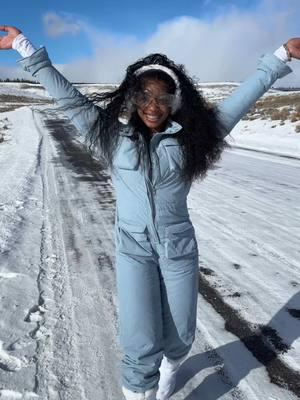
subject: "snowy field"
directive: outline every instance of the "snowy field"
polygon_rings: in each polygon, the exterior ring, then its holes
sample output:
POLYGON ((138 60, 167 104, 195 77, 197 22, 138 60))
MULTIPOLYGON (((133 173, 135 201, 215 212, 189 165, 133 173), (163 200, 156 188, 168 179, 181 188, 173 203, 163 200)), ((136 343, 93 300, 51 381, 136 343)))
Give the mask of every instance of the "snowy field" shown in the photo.
MULTIPOLYGON (((66 119, 41 110, 53 107, 44 89, 36 85, 4 83, 0 85, 0 183, 0 399, 121 400, 119 364, 121 357, 118 341, 117 303, 114 266, 114 193, 108 173, 85 152, 73 127, 66 119)), ((194 183, 189 198, 189 210, 196 230, 200 253, 199 261, 200 283, 197 336, 191 354, 180 370, 174 400, 294 400, 300 398, 300 184, 300 134, 297 130, 298 122, 289 120, 284 122, 258 118, 242 120, 228 138, 233 148, 225 152, 222 159, 202 183, 194 183)), ((236 87, 231 83, 202 85, 203 93, 212 101, 219 101, 236 87)), ((85 93, 107 89, 108 85, 77 85, 85 93)), ((266 96, 291 96, 286 92, 270 91, 266 96)))

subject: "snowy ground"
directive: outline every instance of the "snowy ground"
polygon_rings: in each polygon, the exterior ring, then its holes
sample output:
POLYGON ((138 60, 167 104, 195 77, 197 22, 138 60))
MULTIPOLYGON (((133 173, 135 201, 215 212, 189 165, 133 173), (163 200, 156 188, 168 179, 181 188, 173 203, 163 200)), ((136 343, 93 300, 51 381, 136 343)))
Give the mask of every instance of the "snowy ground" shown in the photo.
MULTIPOLYGON (((114 270, 114 194, 107 173, 85 153, 69 123, 40 113, 38 108, 23 104, 22 108, 0 114, 0 132, 4 125, 4 142, 0 143, 0 364, 0 399, 36 399, 109 400, 122 399, 118 366, 121 356, 118 343, 117 303, 114 270)), ((194 184, 188 201, 199 243, 200 293, 197 337, 190 357, 181 368, 174 399, 204 400, 292 400, 300 398, 300 264, 299 260, 300 218, 299 174, 300 170, 300 134, 295 132, 293 122, 272 129, 269 121, 242 121, 231 135, 239 146, 260 149, 274 154, 237 149, 226 152, 222 160, 203 182, 194 184), (296 158, 278 157, 278 153, 291 155, 296 158)), ((44 96, 42 89, 36 89, 30 85, 26 88, 14 85, 14 96, 33 96, 32 103, 44 96)), ((220 89, 210 88, 211 95, 220 96, 220 89)), ((228 92, 222 85, 222 96, 228 92)))

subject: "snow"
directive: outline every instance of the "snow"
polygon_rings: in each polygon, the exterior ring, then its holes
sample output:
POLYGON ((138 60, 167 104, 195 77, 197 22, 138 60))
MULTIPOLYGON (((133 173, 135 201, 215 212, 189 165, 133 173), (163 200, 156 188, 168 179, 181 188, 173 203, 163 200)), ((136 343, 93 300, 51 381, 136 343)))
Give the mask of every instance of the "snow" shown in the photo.
POLYGON ((299 322, 286 313, 286 308, 299 308, 300 265, 299 261, 300 205, 299 180, 298 175, 300 166, 298 160, 287 160, 286 166, 282 160, 278 165, 276 156, 266 156, 255 159, 253 155, 235 151, 224 155, 224 167, 211 172, 204 182, 194 185, 189 198, 190 212, 197 231, 202 263, 215 273, 207 277, 232 307, 236 308, 240 315, 252 324, 272 326, 283 337, 293 342, 293 348, 285 355, 280 356, 294 367, 300 364, 300 341, 298 337, 292 338, 291 330, 299 334, 299 322), (239 181, 236 180, 235 170, 239 170, 239 181), (253 158, 260 168, 253 168, 253 158), (238 303, 233 294, 240 294, 238 303), (298 282, 294 287, 290 282, 298 282), (283 180, 282 185, 277 176, 283 180), (200 198, 202 206, 198 207, 200 198))
POLYGON ((264 120, 256 120, 252 121, 240 121, 235 128, 228 141, 230 145, 240 147, 251 150, 258 150, 270 153, 291 157, 300 158, 300 134, 295 131, 296 124, 289 121, 285 121, 284 125, 280 125, 279 122, 264 120))
MULTIPOLYGON (((5 119, 4 141, 0 145, 0 316, 0 399, 60 399, 85 400, 121 398, 119 364, 121 357, 118 341, 117 300, 114 271, 114 197, 109 177, 103 172, 85 167, 82 146, 74 140, 55 137, 51 131, 51 116, 45 127, 44 117, 39 111, 42 106, 24 106, 13 111, 0 113, 0 131, 5 119), (80 165, 73 158, 82 157, 80 165)), ((228 140, 235 148, 224 153, 222 161, 210 172, 205 180, 192 186, 188 204, 197 235, 200 253, 199 264, 206 280, 228 306, 254 330, 272 327, 288 348, 278 353, 278 360, 297 372, 300 367, 300 322, 291 310, 299 310, 300 264, 299 260, 300 216, 299 172, 300 134, 295 132, 296 123, 261 120, 242 120, 236 127, 228 140)), ((267 366, 257 360, 238 337, 228 330, 227 323, 200 291, 196 340, 190 356, 180 369, 175 399, 292 400, 298 398, 292 391, 271 382, 267 366)), ((0 84, 0 93, 33 98, 48 98, 44 90, 29 84, 0 84)), ((229 93, 234 84, 218 85, 209 83, 201 86, 214 101, 229 93)), ((77 85, 84 93, 106 89, 98 85, 77 85)))
POLYGON ((26 83, 16 83, 8 82, 6 83, 1 83, 0 86, 0 96, 2 95, 19 96, 23 96, 28 97, 34 99, 42 99, 46 97, 47 95, 44 89, 39 85, 34 85, 26 83))
POLYGON ((36 393, 32 392, 25 392, 24 394, 11 390, 0 390, 0 399, 7 400, 16 400, 21 399, 25 400, 38 399, 39 397, 36 393))
POLYGON ((3 348, 3 344, 0 340, 0 363, 5 366, 8 371, 17 371, 21 369, 22 367, 22 361, 17 358, 13 356, 8 354, 3 348))
POLYGON ((233 335, 226 330, 223 319, 219 315, 215 313, 212 307, 200 297, 199 312, 197 326, 199 330, 198 334, 203 341, 209 341, 209 346, 205 349, 194 349, 198 353, 197 357, 205 351, 209 354, 206 355, 218 366, 219 370, 215 368, 215 374, 220 374, 227 385, 219 389, 216 397, 216 391, 212 390, 214 386, 211 371, 206 379, 200 381, 196 392, 199 399, 239 399, 297 399, 285 391, 270 383, 269 378, 263 366, 246 350, 244 345, 233 335), (237 387, 235 394, 232 390, 232 385, 237 387), (213 324, 206 323, 213 318, 213 324), (228 395, 231 391, 232 396, 228 395))

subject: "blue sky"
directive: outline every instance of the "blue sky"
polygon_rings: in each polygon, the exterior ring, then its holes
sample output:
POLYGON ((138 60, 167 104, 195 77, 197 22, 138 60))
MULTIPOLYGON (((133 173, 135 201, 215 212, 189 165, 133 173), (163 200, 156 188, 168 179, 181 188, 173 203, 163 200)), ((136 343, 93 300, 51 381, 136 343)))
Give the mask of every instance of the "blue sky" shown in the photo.
MULTIPOLYGON (((254 9, 258 1, 238 0, 231 1, 213 0, 154 0, 150 1, 132 0, 128 1, 112 0, 102 0, 74 1, 65 0, 57 2, 49 1, 27 1, 25 8, 23 0, 7 1, 1 11, 1 20, 6 25, 18 26, 35 45, 45 45, 57 63, 64 63, 82 55, 89 55, 92 50, 84 35, 67 33, 57 38, 50 38, 46 31, 43 19, 48 13, 54 13, 66 17, 71 17, 86 21, 86 23, 105 31, 120 35, 133 35, 142 39, 154 32, 159 23, 181 16, 190 16, 208 21, 232 7, 245 10, 254 9), (16 12, 19 7, 22 12, 16 12)), ((6 54, 1 56, 1 63, 14 62, 15 56, 11 54, 6 54)))
MULTIPOLYGON (((272 51, 290 36, 297 34, 300 8, 299 0, 255 0, 251 1, 243 0, 172 0, 132 1, 102 0, 73 1, 63 0, 59 2, 41 1, 31 1, 23 2, 16 0, 12 2, 6 2, 1 11, 1 23, 19 27, 28 38, 38 47, 42 45, 46 46, 52 60, 70 79, 87 81, 86 68, 90 70, 89 78, 95 81, 115 81, 121 79, 122 72, 128 63, 150 52, 158 51, 166 53, 176 61, 184 63, 191 74, 207 80, 243 79, 243 65, 237 68, 232 60, 233 48, 240 60, 242 56, 245 74, 255 65, 257 58, 264 50, 272 51), (202 62, 205 55, 213 61, 209 66, 206 60, 202 62), (223 68, 221 72, 220 61, 223 68)), ((4 52, 0 52, 0 77, 21 73, 16 66, 16 61, 19 57, 15 51, 4 52)))

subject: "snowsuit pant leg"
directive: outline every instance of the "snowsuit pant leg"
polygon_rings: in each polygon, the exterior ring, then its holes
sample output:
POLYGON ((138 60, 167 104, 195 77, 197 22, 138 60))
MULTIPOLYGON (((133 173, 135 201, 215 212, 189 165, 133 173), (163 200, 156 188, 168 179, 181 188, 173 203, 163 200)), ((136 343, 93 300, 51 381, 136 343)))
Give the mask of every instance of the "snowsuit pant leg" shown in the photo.
POLYGON ((192 225, 188 223, 175 225, 162 235, 161 243, 157 245, 157 251, 159 255, 159 260, 161 279, 161 286, 163 325, 164 354, 170 359, 175 360, 182 358, 189 353, 195 338, 197 314, 197 306, 199 282, 199 273, 198 248, 192 225), (188 230, 184 232, 176 232, 177 228, 184 229, 187 224, 188 230))
POLYGON ((159 378, 159 368, 163 353, 162 312, 161 301, 160 280, 157 257, 148 241, 133 243, 129 235, 123 232, 121 242, 122 248, 117 247, 116 260, 116 270, 119 310, 120 344, 124 355, 121 364, 122 385, 133 391, 142 392, 157 386, 159 378), (125 241, 131 245, 125 248, 122 244, 125 241))
POLYGON ((129 233, 122 232, 117 243, 116 263, 117 273, 117 284, 119 303, 120 343, 124 354, 121 367, 123 385, 132 391, 143 392, 157 385, 159 378, 159 368, 163 353, 172 360, 180 359, 188 353, 193 343, 195 336, 198 290, 198 253, 196 241, 193 235, 184 238, 183 248, 172 245, 167 252, 166 239, 152 247, 149 238, 145 239, 144 234, 135 234, 134 240, 129 233))
POLYGON ((164 354, 170 359, 175 360, 179 359, 187 355, 191 348, 195 338, 197 308, 198 288, 199 275, 198 264, 194 261, 189 263, 182 261, 177 263, 172 263, 164 262, 161 269, 162 277, 161 289, 162 293, 163 321, 164 354))

